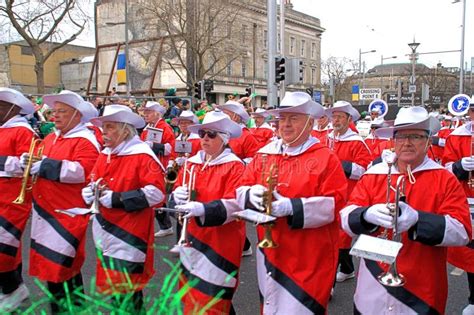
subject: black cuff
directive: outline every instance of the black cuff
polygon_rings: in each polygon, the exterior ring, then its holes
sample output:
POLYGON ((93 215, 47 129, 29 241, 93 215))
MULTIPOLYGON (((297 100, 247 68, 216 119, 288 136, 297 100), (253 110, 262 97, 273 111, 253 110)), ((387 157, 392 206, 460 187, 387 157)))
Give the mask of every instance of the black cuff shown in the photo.
POLYGON ((461 160, 458 160, 452 164, 452 169, 453 173, 457 178, 459 180, 468 180, 469 176, 469 172, 463 169, 462 166, 461 160))
POLYGON ((0 156, 0 171, 4 171, 5 169, 6 159, 7 161, 8 156, 0 156))
POLYGON ((352 170, 352 162, 348 161, 342 160, 341 163, 346 177, 349 178, 351 176, 352 170))
POLYGON ((54 181, 60 181, 60 173, 62 164, 62 160, 56 160, 48 158, 46 158, 42 160, 39 172, 39 176, 46 179, 54 181))
POLYGON ((247 189, 246 193, 245 194, 245 201, 244 208, 246 209, 250 209, 254 210, 259 211, 250 201, 249 195, 250 189, 251 188, 247 189))
POLYGON ((153 143, 152 150, 158 157, 159 155, 163 156, 165 152, 165 148, 164 144, 158 143, 153 143))
POLYGON ((440 138, 437 136, 433 136, 431 137, 432 145, 434 145, 439 146, 439 142, 440 138))
POLYGON ((418 221, 413 227, 409 229, 408 233, 409 239, 428 245, 432 246, 441 244, 444 238, 446 224, 444 216, 436 214, 418 211, 418 221))
POLYGON ((302 229, 304 226, 304 209, 302 201, 300 198, 291 198, 290 200, 292 205, 293 213, 293 215, 287 217, 287 222, 289 226, 293 229, 302 229))
POLYGON ((348 219, 348 223, 352 233, 359 235, 362 234, 371 234, 377 230, 378 226, 370 223, 365 220, 363 216, 366 211, 367 211, 368 207, 360 207, 355 209, 349 214, 348 219))
POLYGON ((198 226, 203 227, 218 226, 223 225, 227 218, 227 212, 225 206, 221 200, 216 200, 208 203, 203 204, 205 209, 204 222, 203 222, 198 218, 195 220, 198 226))
POLYGON ((141 210, 150 207, 148 202, 144 193, 141 189, 136 189, 138 190, 133 190, 119 193, 115 192, 112 195, 112 208, 123 208, 127 212, 133 212, 141 210))
POLYGON ((378 157, 374 160, 372 162, 372 166, 382 163, 383 161, 381 156, 378 157))

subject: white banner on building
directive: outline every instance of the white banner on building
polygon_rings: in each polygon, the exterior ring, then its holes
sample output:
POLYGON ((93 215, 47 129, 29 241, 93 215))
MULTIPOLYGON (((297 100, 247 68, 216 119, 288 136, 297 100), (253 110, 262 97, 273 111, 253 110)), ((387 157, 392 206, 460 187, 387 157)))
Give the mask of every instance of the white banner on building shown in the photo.
POLYGON ((379 88, 375 88, 371 89, 360 89, 359 94, 359 99, 362 100, 367 100, 380 99, 381 97, 381 89, 379 88))

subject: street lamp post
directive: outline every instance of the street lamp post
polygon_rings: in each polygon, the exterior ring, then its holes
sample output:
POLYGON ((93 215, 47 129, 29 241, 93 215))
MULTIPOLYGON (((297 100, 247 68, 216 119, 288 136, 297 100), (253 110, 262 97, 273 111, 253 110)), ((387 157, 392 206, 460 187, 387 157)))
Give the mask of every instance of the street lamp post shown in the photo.
MULTIPOLYGON (((417 55, 416 54, 416 48, 421 44, 417 42, 416 43, 414 39, 413 42, 408 44, 412 51, 411 57, 412 67, 412 75, 410 79, 410 85, 414 85, 416 81, 415 74, 415 67, 417 55)), ((414 106, 415 102, 415 95, 416 91, 412 90, 412 106, 414 106)))
POLYGON ((131 81, 129 67, 129 49, 128 28, 128 0, 123 0, 125 1, 124 6, 125 4, 125 14, 124 12, 125 18, 125 46, 126 74, 126 96, 130 96, 131 85, 131 81))
MULTIPOLYGON (((358 64, 359 72, 359 88, 360 90, 361 83, 360 76, 361 78, 362 70, 362 55, 364 54, 371 53, 375 53, 376 51, 377 50, 363 51, 360 48, 359 50, 359 66, 358 64)), ((359 105, 362 105, 362 102, 359 98, 359 105)))
POLYGON ((396 59, 398 57, 396 56, 385 57, 385 59, 382 54, 381 56, 381 72, 380 76, 381 84, 381 95, 383 98, 383 78, 384 80, 383 68, 384 60, 392 59, 396 59))
POLYGON ((460 68, 459 89, 459 94, 462 94, 464 90, 463 88, 464 86, 464 53, 465 35, 465 31, 466 11, 466 0, 454 0, 453 3, 463 2, 462 19, 461 41, 460 60, 460 68))

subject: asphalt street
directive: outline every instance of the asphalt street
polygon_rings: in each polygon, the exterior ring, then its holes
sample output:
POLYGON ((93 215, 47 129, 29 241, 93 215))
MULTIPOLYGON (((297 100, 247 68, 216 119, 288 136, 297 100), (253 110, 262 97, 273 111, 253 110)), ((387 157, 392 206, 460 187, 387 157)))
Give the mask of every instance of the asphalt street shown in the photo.
MULTIPOLYGON (((234 300, 234 304, 237 314, 259 314, 259 300, 256 270, 255 252, 252 256, 243 258, 240 274, 240 284, 234 300)), ((162 238, 155 238, 156 242, 155 260, 156 272, 150 284, 150 289, 145 290, 145 295, 152 296, 156 296, 160 292, 166 275, 170 272, 172 267, 166 261, 173 263, 177 262, 178 259, 170 254, 168 250, 175 242, 175 235, 162 238)), ((468 291, 467 286, 466 274, 456 275, 451 274, 454 267, 448 266, 449 278, 449 293, 446 314, 460 314, 467 302, 468 291)), ((345 282, 336 284, 334 295, 329 305, 328 314, 352 314, 352 299, 355 288, 355 280, 352 279, 345 282)), ((27 309, 32 303, 39 303, 43 302, 36 310, 35 315, 41 309, 46 310, 49 314, 49 309, 44 299, 45 295, 38 285, 27 274, 30 226, 28 225, 27 229, 24 235, 23 251, 24 255, 24 266, 23 271, 25 281, 31 293, 31 300, 23 304, 23 310, 27 309)), ((91 233, 89 228, 87 243, 87 258, 84 266, 82 270, 85 282, 86 292, 90 287, 90 281, 95 271, 95 253, 92 241, 91 233)), ((256 233, 252 225, 247 224, 247 233, 255 248, 256 233)), ((423 262, 415 262, 416 268, 423 268, 423 262)), ((311 252, 310 244, 308 244, 308 253, 311 252)))

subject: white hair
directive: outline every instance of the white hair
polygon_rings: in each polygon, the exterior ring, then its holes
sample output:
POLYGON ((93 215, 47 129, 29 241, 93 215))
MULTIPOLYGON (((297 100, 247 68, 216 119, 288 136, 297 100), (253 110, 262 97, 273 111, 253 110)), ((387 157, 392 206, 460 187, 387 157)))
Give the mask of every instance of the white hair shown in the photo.
POLYGON ((121 122, 121 129, 124 130, 128 131, 128 134, 125 140, 129 140, 133 138, 134 136, 138 135, 138 133, 136 129, 133 125, 126 123, 121 122))
POLYGON ((227 133, 217 132, 219 133, 217 133, 222 140, 224 145, 227 145, 230 139, 230 135, 227 133))

